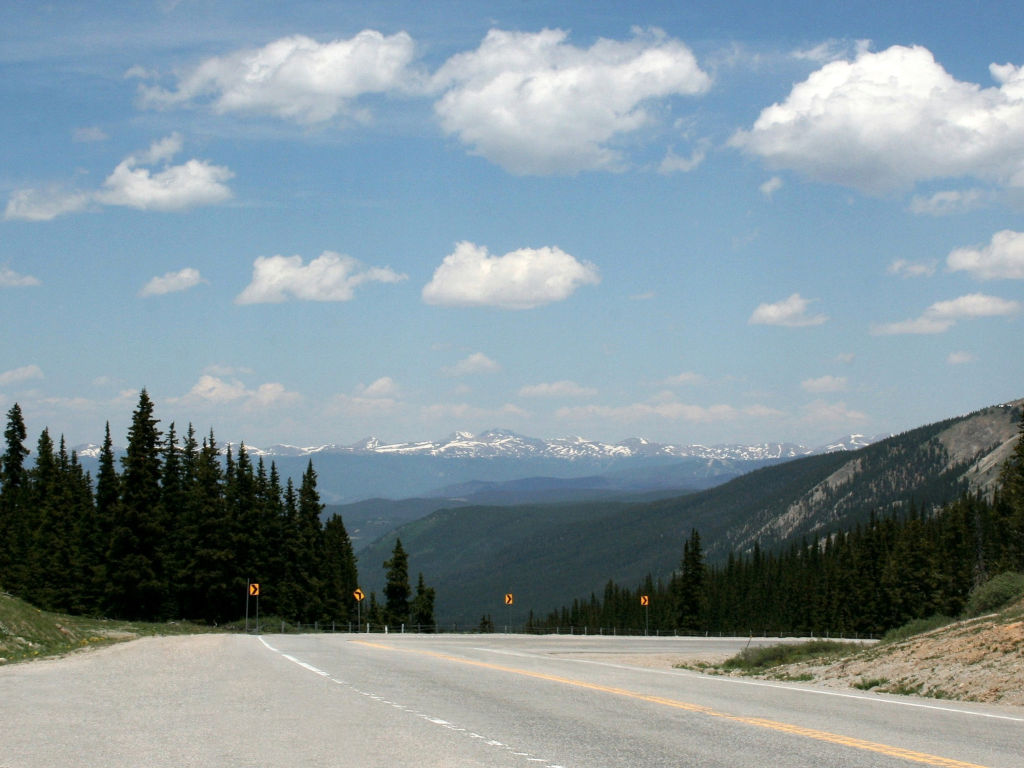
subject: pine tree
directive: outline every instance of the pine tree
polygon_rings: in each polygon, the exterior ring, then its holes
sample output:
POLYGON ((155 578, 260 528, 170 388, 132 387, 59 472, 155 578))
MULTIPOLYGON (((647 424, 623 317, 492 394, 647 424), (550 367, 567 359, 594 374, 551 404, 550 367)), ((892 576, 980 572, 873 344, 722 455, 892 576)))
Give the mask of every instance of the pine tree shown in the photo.
POLYGON ((435 588, 425 586, 423 574, 419 573, 416 593, 411 604, 411 623, 417 626, 417 631, 428 632, 433 632, 435 621, 434 614, 435 588))
POLYGON ((27 519, 26 495, 28 481, 24 463, 29 451, 24 446, 27 433, 20 406, 16 402, 7 413, 7 424, 4 432, 5 450, 0 459, 0 587, 14 593, 20 592, 25 581, 26 556, 31 528, 27 519))
POLYGON ((352 620, 356 613, 355 600, 353 594, 358 585, 356 562, 351 542, 340 515, 334 514, 329 518, 324 527, 324 560, 322 567, 324 591, 322 597, 325 619, 346 623, 352 620))
POLYGON ((676 628, 686 632, 692 632, 702 628, 705 619, 704 615, 706 570, 700 536, 696 529, 692 529, 690 536, 684 544, 683 556, 680 567, 681 573, 677 585, 676 603, 677 607, 676 628))
POLYGON ((158 619, 167 597, 167 586, 160 557, 165 532, 160 519, 161 487, 160 433, 157 427, 158 420, 153 417, 153 403, 143 388, 129 430, 126 453, 122 460, 121 502, 116 509, 108 555, 108 602, 115 616, 133 619, 158 619))
POLYGON ((383 563, 386 570, 385 601, 385 614, 387 623, 397 626, 408 623, 410 606, 410 588, 408 576, 408 558, 399 538, 396 540, 391 559, 383 563))
POLYGON ((296 618, 307 623, 325 618, 321 601, 323 578, 321 570, 324 559, 323 527, 320 520, 323 508, 317 488, 317 476, 311 460, 302 476, 299 490, 296 523, 296 605, 297 611, 296 618))

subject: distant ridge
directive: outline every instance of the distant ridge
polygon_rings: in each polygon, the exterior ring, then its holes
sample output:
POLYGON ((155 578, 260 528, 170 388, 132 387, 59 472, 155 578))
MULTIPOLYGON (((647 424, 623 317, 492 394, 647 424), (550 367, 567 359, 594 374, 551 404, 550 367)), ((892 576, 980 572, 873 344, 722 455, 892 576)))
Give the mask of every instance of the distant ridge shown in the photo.
MULTIPOLYGON (((861 448, 889 436, 868 437, 858 434, 851 434, 815 448, 788 442, 768 442, 756 444, 689 444, 657 443, 637 436, 612 444, 576 436, 548 439, 529 437, 505 429, 491 429, 478 433, 458 431, 439 441, 385 443, 374 437, 368 437, 349 445, 328 444, 303 447, 286 444, 276 444, 261 448, 246 444, 246 450, 252 456, 281 457, 314 457, 318 455, 343 454, 404 456, 426 456, 444 458, 556 458, 570 461, 585 458, 693 458, 750 461, 780 460, 861 448)), ((79 456, 98 457, 100 447, 91 443, 74 447, 79 456)), ((222 444, 222 450, 229 444, 236 450, 238 443, 222 444)))

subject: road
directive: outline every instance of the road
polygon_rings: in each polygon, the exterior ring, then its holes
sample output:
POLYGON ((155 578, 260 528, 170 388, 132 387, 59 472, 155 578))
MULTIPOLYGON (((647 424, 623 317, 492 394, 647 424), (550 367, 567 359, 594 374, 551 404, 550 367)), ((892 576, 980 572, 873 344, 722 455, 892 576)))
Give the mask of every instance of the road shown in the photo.
POLYGON ((190 637, 150 638, 64 658, 0 667, 0 768, 103 767, 314 768, 318 766, 490 766, 510 768, 692 766, 701 768, 754 766, 884 768, 900 766, 1019 768, 1024 765, 1024 709, 965 704, 705 675, 682 670, 644 668, 630 663, 640 655, 731 652, 746 642, 676 638, 540 637, 493 635, 208 635, 190 637))

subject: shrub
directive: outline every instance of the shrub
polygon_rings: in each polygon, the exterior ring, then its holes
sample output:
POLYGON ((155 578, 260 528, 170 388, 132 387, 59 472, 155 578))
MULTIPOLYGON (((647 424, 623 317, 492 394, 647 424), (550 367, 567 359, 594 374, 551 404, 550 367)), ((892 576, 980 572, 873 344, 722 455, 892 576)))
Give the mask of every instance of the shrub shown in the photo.
POLYGON ((1024 595, 1024 573, 1006 572, 996 576, 975 588, 969 595, 965 609, 965 615, 970 618, 994 611, 1024 595))

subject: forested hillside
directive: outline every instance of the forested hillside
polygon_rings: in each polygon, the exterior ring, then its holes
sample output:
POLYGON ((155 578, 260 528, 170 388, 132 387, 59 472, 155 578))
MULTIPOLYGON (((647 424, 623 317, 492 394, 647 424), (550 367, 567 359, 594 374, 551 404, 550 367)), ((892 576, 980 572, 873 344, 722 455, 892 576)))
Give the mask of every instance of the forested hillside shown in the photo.
MULTIPOLYGON (((600 594, 608 581, 634 586, 647 574, 667 582, 679 564, 683 543, 695 528, 702 534, 704 553, 709 563, 724 563, 729 553, 777 552, 802 541, 867 524, 873 515, 882 519, 895 512, 906 512, 912 504, 925 515, 968 492, 991 493, 1001 465, 1013 447, 1022 410, 1019 401, 916 429, 856 451, 813 456, 754 471, 713 489, 682 497, 643 504, 602 503, 476 507, 443 510, 409 524, 358 553, 361 562, 380 563, 398 534, 409 551, 432 577, 438 592, 438 614, 464 622, 477 620, 482 612, 495 612, 523 622, 531 609, 540 615, 574 596, 600 594), (506 612, 500 600, 509 590, 517 595, 514 609, 506 612)), ((366 582, 375 589, 372 572, 366 582)))
POLYGON ((95 480, 82 470, 76 456, 44 429, 37 443, 31 468, 27 467, 26 428, 17 403, 8 411, 0 469, 0 588, 47 610, 130 619, 155 620, 187 618, 211 622, 231 621, 245 615, 248 583, 261 583, 261 611, 292 621, 348 621, 357 614, 352 594, 358 582, 350 539, 339 516, 322 523, 316 473, 310 461, 297 489, 289 478, 283 485, 275 466, 253 465, 244 445, 221 456, 212 431, 199 443, 191 425, 180 442, 173 424, 159 431, 152 401, 143 389, 133 416, 120 469, 116 465, 108 428, 95 480))

